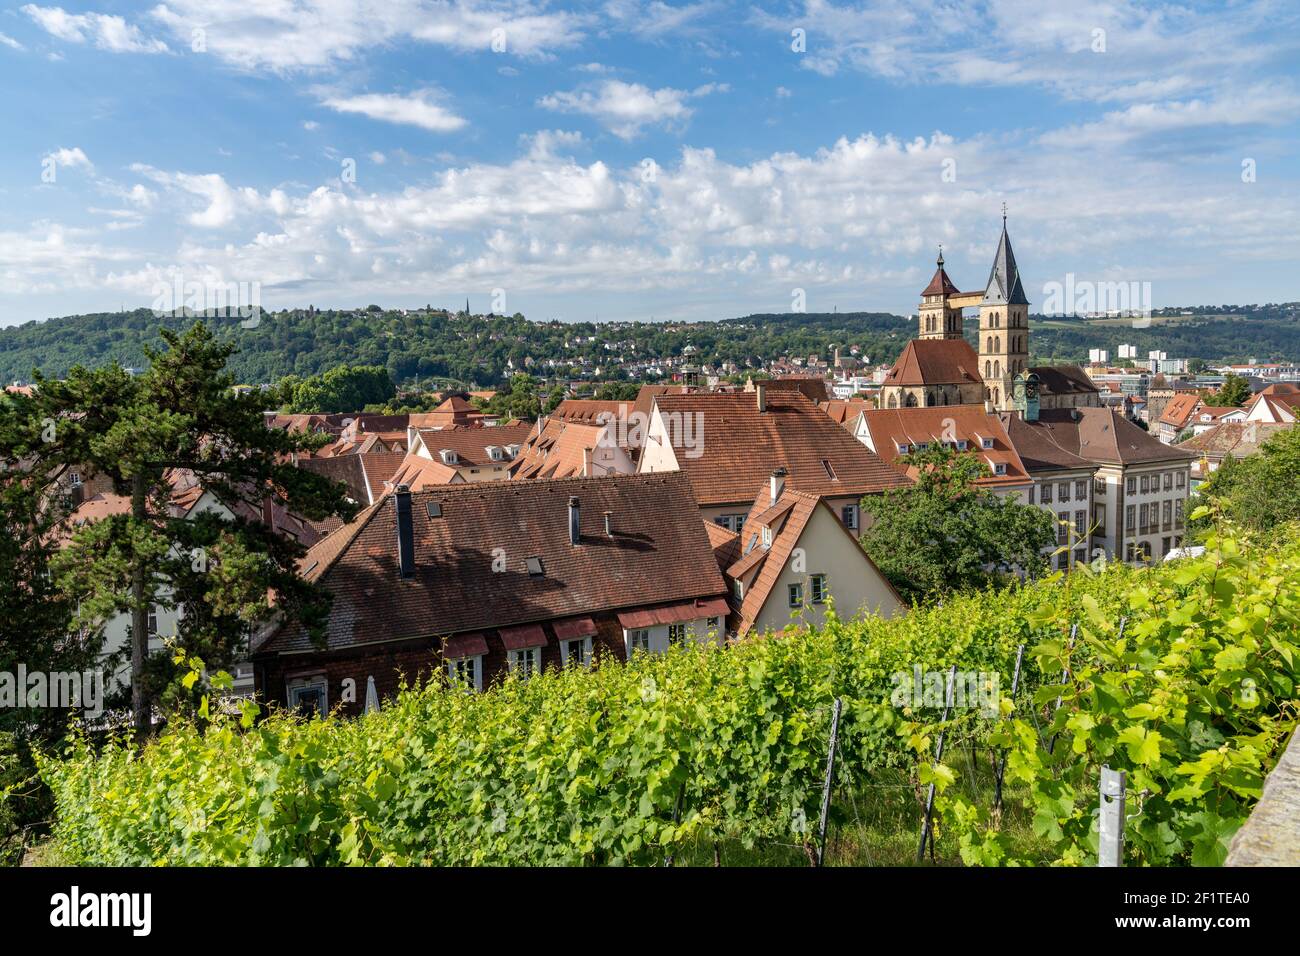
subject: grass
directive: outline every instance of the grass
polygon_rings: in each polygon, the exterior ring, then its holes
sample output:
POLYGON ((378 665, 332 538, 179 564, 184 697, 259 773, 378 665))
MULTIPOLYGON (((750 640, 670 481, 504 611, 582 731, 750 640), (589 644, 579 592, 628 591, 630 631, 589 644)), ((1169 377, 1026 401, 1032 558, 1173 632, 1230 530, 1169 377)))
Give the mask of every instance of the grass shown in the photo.
MULTIPOLYGON (((963 866, 957 840, 939 831, 934 841, 933 860, 917 861, 926 792, 903 772, 894 771, 853 787, 840 787, 833 792, 831 820, 828 824, 824 866, 963 866)), ((738 841, 725 841, 717 848, 707 840, 689 846, 673 863, 682 866, 809 867, 809 855, 792 831, 789 843, 776 842, 747 847, 738 841)), ((1002 830, 1007 836, 1014 855, 1048 862, 1051 858, 1049 843, 1033 834, 1030 812, 1021 807, 1021 791, 1007 786, 1004 790, 1002 830)), ((987 758, 967 753, 947 756, 959 776, 958 787, 984 807, 993 805, 994 775, 987 758)), ((816 820, 810 820, 810 840, 815 840, 816 820)))

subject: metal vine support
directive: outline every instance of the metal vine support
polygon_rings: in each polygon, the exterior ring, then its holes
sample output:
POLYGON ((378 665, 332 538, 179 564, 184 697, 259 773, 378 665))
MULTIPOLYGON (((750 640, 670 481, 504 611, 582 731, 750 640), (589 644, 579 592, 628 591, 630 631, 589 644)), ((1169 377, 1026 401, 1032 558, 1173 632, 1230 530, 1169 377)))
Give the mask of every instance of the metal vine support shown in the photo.
MULTIPOLYGON (((924 858, 927 842, 929 842, 932 860, 934 854, 932 824, 932 816, 937 784, 932 781, 928 788, 921 838, 916 859, 919 863, 924 858)), ((941 724, 946 724, 952 707, 955 684, 957 665, 953 664, 949 671, 945 693, 945 702, 941 724)), ((938 764, 942 757, 944 745, 945 731, 941 730, 936 741, 935 763, 938 764)))

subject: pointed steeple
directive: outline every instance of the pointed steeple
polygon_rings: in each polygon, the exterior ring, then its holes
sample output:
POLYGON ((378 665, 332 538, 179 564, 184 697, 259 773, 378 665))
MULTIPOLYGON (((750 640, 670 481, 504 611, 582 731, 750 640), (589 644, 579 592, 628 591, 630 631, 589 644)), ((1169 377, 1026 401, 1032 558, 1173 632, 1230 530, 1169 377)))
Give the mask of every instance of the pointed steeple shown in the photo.
POLYGON ((1023 288, 1006 227, 1006 207, 1003 203, 1003 228, 992 268, 986 288, 983 302, 987 305, 1029 305, 1023 288))
POLYGON ((936 272, 926 289, 922 291, 922 296, 939 295, 949 295, 958 294, 958 290, 946 274, 944 267, 944 259, 942 253, 942 247, 940 245, 936 272))

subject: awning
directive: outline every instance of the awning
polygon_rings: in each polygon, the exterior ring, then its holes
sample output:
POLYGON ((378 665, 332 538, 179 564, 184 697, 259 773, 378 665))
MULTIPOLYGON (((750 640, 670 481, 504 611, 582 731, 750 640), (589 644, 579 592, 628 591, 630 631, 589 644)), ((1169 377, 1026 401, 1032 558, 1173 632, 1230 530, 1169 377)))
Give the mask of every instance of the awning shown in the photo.
POLYGON ((558 640, 565 641, 597 635, 597 629, 593 620, 589 617, 578 617, 552 622, 552 625, 558 640))
POLYGON ((530 624, 513 627, 500 628, 498 632, 507 650, 519 650, 547 645, 547 639, 542 626, 538 624, 530 624))
POLYGON ((655 608, 621 612, 618 616, 621 626, 626 629, 649 627, 659 625, 677 623, 708 617, 725 617, 729 611, 729 605, 724 597, 703 599, 655 608))
POLYGON ((471 632, 453 636, 446 640, 443 649, 443 656, 447 659, 458 659, 485 655, 488 651, 486 640, 483 634, 476 632, 471 632))

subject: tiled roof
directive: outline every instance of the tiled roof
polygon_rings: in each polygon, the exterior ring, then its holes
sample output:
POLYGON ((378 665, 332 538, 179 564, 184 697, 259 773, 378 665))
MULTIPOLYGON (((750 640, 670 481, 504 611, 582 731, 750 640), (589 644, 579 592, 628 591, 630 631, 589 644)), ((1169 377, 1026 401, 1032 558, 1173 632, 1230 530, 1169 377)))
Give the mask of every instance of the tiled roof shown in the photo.
POLYGON ((978 484, 995 487, 1019 484, 1029 481, 1029 475, 998 416, 984 411, 981 405, 872 409, 866 412, 866 422, 877 452, 883 460, 914 477, 915 470, 900 461, 899 445, 906 445, 912 452, 920 442, 933 445, 966 441, 966 452, 978 456, 992 473, 998 463, 1005 466, 1006 475, 990 474, 980 479, 978 484), (992 439, 993 448, 982 448, 984 439, 992 439))
POLYGON ((712 521, 704 520, 704 526, 719 567, 724 569, 734 562, 739 555, 740 535, 712 521))
MULTIPOLYGON (((749 549, 724 571, 728 580, 741 580, 745 585, 743 598, 736 610, 736 632, 742 635, 752 628, 772 593, 789 558, 817 508, 826 507, 839 532, 852 537, 821 497, 785 488, 774 507, 771 501, 770 486, 765 484, 760 490, 743 527, 742 550, 749 549), (772 530, 772 539, 769 548, 762 547, 761 528, 765 526, 772 530)), ((863 561, 877 574, 881 574, 865 551, 854 541, 863 561)))
POLYGON ((913 339, 908 344, 887 376, 884 384, 894 386, 906 386, 983 383, 978 366, 978 357, 972 346, 963 339, 913 339))
POLYGON ((461 477, 457 468, 429 459, 417 454, 408 453, 404 456, 392 473, 384 482, 375 500, 382 494, 392 490, 399 484, 404 484, 413 491, 455 483, 461 477))
POLYGON ((1291 423, 1276 423, 1233 421, 1218 424, 1175 446, 1203 458, 1220 459, 1230 454, 1237 459, 1257 452, 1262 444, 1280 432, 1296 426, 1291 423))
POLYGON ((1099 464, 1119 464, 1128 465, 1164 462, 1174 464, 1184 463, 1192 458, 1189 453, 1163 443, 1110 408, 1083 407, 1085 408, 1040 410, 1038 422, 1029 424, 1048 431, 1056 445, 1073 454, 1099 464))
POLYGON ((1045 395, 1090 394, 1099 394, 1099 388, 1082 368, 1076 365, 1057 365, 1055 366, 1039 366, 1028 368, 1027 372, 1035 374, 1039 377, 1040 392, 1045 395))
POLYGON ((755 490, 778 466, 788 470, 787 487, 831 496, 868 494, 911 483, 844 430, 797 390, 777 391, 767 397, 767 410, 759 413, 755 393, 703 393, 659 396, 656 400, 660 412, 672 416, 700 415, 703 427, 698 458, 685 449, 677 450, 678 467, 689 476, 701 505, 751 502, 755 490))
POLYGON ((959 294, 958 290, 947 275, 941 260, 928 286, 922 291, 921 296, 940 295, 952 295, 959 294))
POLYGON ((794 389, 799 391, 815 403, 828 401, 831 397, 825 378, 818 376, 806 376, 784 375, 766 382, 769 391, 794 389))
POLYGON ((627 418, 633 410, 635 403, 630 401, 620 401, 565 399, 547 417, 573 422, 588 424, 603 424, 621 418, 627 418))
MULTIPOLYGON (((413 493, 414 575, 405 581, 399 577, 394 495, 390 495, 310 550, 303 564, 304 574, 329 589, 335 597, 327 628, 328 648, 486 630, 580 615, 719 597, 726 590, 686 477, 676 472, 647 475, 530 482, 489 482, 451 486, 413 493), (579 499, 581 536, 579 545, 569 544, 568 508, 571 495, 579 499), (612 536, 604 534, 604 512, 611 512, 612 536), (529 559, 540 561, 541 574, 530 574, 529 559)), ((260 653, 314 650, 311 640, 298 624, 291 624, 270 635, 256 650, 260 653)))
POLYGON ((837 423, 852 431, 861 412, 875 408, 875 403, 865 399, 850 399, 846 400, 832 400, 818 403, 820 407, 837 423))
POLYGON ((1201 403, 1199 394, 1178 394, 1167 402, 1158 422, 1180 429, 1188 425, 1193 415, 1201 403))
POLYGON ((1066 470, 1094 468, 1093 463, 1077 454, 1077 435, 1073 429, 1056 430, 1051 424, 1024 421, 1018 414, 1011 412, 999 413, 999 419, 1028 474, 1066 470), (1058 437, 1064 438, 1065 442, 1074 446, 1074 452, 1058 443, 1058 437))
POLYGON ((602 425, 592 425, 549 418, 540 419, 509 470, 512 479, 560 478, 581 477, 593 468, 598 472, 609 466, 595 463, 595 452, 602 441, 618 440, 618 429, 602 425))
POLYGON ((418 434, 431 456, 440 459, 441 450, 448 449, 456 452, 458 468, 509 463, 510 459, 508 455, 501 460, 493 460, 486 449, 492 446, 503 448, 514 444, 523 445, 528 438, 533 426, 525 421, 493 426, 456 426, 438 429, 420 429, 418 434))

